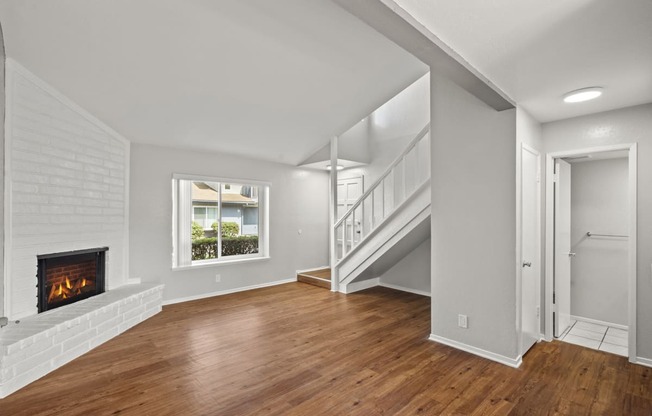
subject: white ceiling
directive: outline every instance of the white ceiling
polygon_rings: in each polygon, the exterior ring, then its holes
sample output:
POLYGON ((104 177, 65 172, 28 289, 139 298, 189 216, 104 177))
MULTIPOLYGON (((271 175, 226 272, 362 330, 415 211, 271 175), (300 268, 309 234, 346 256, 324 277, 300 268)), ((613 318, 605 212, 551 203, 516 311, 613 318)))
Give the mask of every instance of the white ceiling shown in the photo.
POLYGON ((652 102, 652 0, 589 0, 557 1, 525 0, 394 0, 400 6, 540 121, 545 122, 640 104, 652 102), (605 90, 602 97, 591 102, 568 104, 562 102, 563 93, 589 86, 603 86, 605 90))
POLYGON ((428 71, 428 67, 329 0, 249 0, 245 1, 185 0, 0 0, 0 20, 4 31, 7 54, 132 141, 170 146, 219 151, 293 164, 297 164, 322 146, 334 135, 340 134, 428 71))

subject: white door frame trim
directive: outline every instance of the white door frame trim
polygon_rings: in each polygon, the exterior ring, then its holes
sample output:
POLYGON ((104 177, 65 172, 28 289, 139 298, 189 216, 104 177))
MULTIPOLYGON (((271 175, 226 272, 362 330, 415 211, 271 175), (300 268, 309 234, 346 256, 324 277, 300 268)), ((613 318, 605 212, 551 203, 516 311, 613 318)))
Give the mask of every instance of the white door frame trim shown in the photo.
POLYGON ((554 241, 554 201, 553 192, 554 170, 554 160, 558 158, 577 156, 593 153, 623 150, 628 150, 628 208, 629 212, 628 231, 628 325, 629 329, 628 350, 629 362, 636 362, 636 297, 637 273, 637 142, 624 144, 587 148, 556 152, 546 154, 546 199, 545 260, 545 338, 548 342, 553 340, 552 312, 554 241))

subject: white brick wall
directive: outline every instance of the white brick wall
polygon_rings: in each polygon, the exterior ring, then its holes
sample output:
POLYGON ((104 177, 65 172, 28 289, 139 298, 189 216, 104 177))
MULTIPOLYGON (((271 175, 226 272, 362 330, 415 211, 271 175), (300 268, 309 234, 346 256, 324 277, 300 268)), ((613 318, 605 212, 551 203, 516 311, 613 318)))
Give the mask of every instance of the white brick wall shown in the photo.
POLYGON ((0 399, 12 393, 103 343, 161 311, 163 285, 139 284, 137 285, 126 285, 106 293, 57 309, 21 320, 19 324, 12 323, 0 329, 0 399))
POLYGON ((107 289, 118 287, 126 283, 128 270, 127 245, 129 154, 129 142, 67 99, 10 59, 7 66, 7 133, 6 144, 8 171, 8 193, 9 225, 5 238, 8 257, 4 286, 6 314, 13 320, 37 314, 37 299, 36 280, 37 264, 36 255, 96 247, 107 246, 107 289))

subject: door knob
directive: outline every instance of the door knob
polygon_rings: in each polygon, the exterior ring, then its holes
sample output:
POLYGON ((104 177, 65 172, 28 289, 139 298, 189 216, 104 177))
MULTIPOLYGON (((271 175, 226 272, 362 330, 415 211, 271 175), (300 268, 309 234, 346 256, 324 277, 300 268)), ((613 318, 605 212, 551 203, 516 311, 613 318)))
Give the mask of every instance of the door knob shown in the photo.
POLYGON ((530 262, 523 262, 522 267, 531 267, 532 263, 530 262))
POLYGON ((573 257, 577 255, 576 254, 575 252, 569 252, 568 255, 569 257, 573 257))

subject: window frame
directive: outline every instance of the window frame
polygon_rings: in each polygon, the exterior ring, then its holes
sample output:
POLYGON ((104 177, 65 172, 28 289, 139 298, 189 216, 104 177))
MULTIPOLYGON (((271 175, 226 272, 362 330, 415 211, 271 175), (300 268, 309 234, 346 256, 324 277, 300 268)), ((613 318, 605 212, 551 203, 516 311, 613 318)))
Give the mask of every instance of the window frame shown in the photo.
MULTIPOLYGON (((172 241, 173 245, 172 256, 172 266, 173 270, 255 261, 269 258, 269 202, 271 186, 271 182, 248 179, 240 179, 187 174, 180 174, 174 173, 172 177, 172 241), (192 220, 192 214, 193 208, 192 204, 191 187, 182 188, 181 181, 202 182, 216 182, 222 184, 250 185, 259 187, 258 204, 259 221, 258 232, 258 253, 250 254, 232 255, 215 259, 191 260, 191 248, 192 242, 190 234, 190 227, 183 227, 181 223, 188 219, 192 220), (185 194, 185 199, 181 196, 185 194)), ((217 207, 220 211, 221 200, 218 200, 217 207)))

